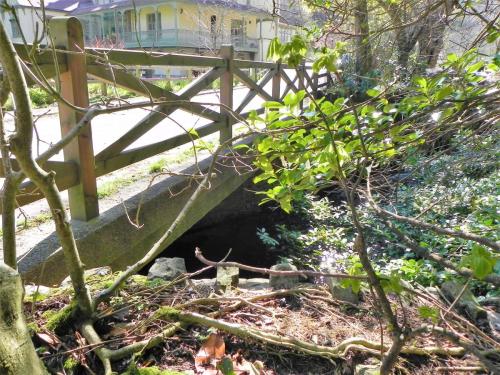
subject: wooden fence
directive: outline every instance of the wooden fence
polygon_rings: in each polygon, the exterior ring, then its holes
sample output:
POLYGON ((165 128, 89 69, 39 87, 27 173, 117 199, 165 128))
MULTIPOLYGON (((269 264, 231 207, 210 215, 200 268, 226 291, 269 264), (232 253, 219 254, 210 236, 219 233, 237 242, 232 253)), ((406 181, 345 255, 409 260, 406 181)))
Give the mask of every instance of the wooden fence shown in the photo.
MULTIPOLYGON (((102 49, 85 48, 82 28, 78 20, 72 17, 55 17, 49 22, 55 48, 39 49, 35 51, 24 45, 17 45, 15 50, 37 76, 42 74, 46 78, 57 78, 60 83, 60 96, 75 107, 59 102, 59 117, 62 136, 66 134, 79 123, 86 112, 76 108, 89 109, 88 79, 96 80, 118 86, 152 99, 150 112, 123 135, 97 154, 93 151, 91 120, 73 141, 63 149, 64 161, 48 161, 43 165, 43 169, 55 171, 57 184, 60 190, 68 190, 70 211, 73 219, 87 221, 99 215, 96 178, 145 159, 191 142, 193 134, 180 134, 158 142, 131 149, 127 148, 172 113, 179 109, 208 120, 208 124, 196 128, 197 137, 204 137, 219 131, 221 143, 231 139, 236 115, 241 118, 247 118, 251 112, 244 112, 245 108, 257 95, 265 100, 282 101, 289 91, 309 90, 313 92, 331 83, 332 77, 328 74, 311 74, 309 69, 304 65, 297 69, 294 79, 287 73, 288 67, 279 63, 240 60, 233 58, 233 46, 221 46, 219 57, 198 56, 134 50, 102 49), (136 76, 126 69, 130 66, 203 68, 208 70, 179 92, 173 93, 136 76), (220 78, 219 111, 191 100, 202 91, 209 87, 220 78), (236 76, 250 90, 236 109, 233 102, 233 82, 236 76), (251 78, 245 69, 258 69, 265 72, 258 81, 251 78), (269 84, 271 88, 270 93, 264 88, 269 84)), ((42 198, 32 182, 27 181, 22 184, 17 201, 20 206, 42 198)), ((35 76, 26 74, 28 84, 32 85, 38 83, 35 76)), ((260 114, 264 109, 257 109, 260 114)))

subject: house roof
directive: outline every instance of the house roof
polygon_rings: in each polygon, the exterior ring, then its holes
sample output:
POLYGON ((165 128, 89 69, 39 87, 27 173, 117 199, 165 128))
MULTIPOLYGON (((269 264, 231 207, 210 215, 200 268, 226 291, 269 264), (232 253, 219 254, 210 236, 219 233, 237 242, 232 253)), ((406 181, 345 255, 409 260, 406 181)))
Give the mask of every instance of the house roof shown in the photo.
MULTIPOLYGON (((66 12, 70 12, 74 10, 79 7, 83 3, 92 3, 92 0, 44 0, 43 2, 47 10, 59 11, 66 12)), ((16 0, 17 6, 25 7, 29 7, 40 8, 43 0, 16 0)))
MULTIPOLYGON (((78 3, 77 7, 71 11, 71 15, 79 15, 96 12, 115 9, 146 5, 157 5, 167 3, 165 0, 120 0, 105 4, 95 4, 90 0, 74 1, 76 0, 55 0, 55 2, 69 2, 78 3)), ((232 0, 183 0, 182 2, 194 3, 197 4, 211 6, 215 6, 242 11, 269 15, 269 12, 255 7, 238 3, 232 0)))

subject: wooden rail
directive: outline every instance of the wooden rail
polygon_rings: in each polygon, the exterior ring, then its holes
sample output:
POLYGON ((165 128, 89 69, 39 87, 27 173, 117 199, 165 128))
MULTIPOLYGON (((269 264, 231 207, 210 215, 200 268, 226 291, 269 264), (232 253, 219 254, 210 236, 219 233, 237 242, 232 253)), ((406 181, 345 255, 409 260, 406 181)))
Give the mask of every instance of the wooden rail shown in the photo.
MULTIPOLYGON (((60 95, 67 101, 77 107, 88 108, 89 102, 87 82, 89 78, 121 87, 151 99, 151 111, 129 130, 96 155, 93 151, 91 122, 65 149, 63 162, 46 162, 42 168, 56 171, 56 182, 60 190, 69 190, 69 203, 72 219, 87 221, 99 215, 96 178, 132 164, 190 142, 195 138, 202 137, 219 132, 221 144, 231 139, 235 115, 246 119, 250 112, 243 112, 250 102, 258 96, 267 101, 281 101, 288 93, 303 90, 314 92, 331 83, 332 77, 328 74, 311 74, 304 64, 296 70, 296 77, 289 76, 288 67, 280 63, 250 61, 234 59, 233 46, 221 46, 219 57, 197 56, 147 51, 96 49, 85 48, 81 25, 75 17, 56 17, 50 20, 50 28, 54 33, 54 48, 33 50, 23 44, 15 46, 19 55, 36 74, 43 74, 45 79, 57 77, 61 85, 60 95), (210 68, 207 72, 197 78, 179 92, 173 93, 131 73, 127 68, 134 66, 158 67, 163 66, 210 68), (127 148, 178 109, 208 120, 208 124, 196 128, 196 134, 180 134, 158 142, 131 149, 127 148), (191 99, 220 79, 220 95, 219 111, 191 99), (250 90, 235 109, 233 83, 236 77, 250 90), (243 70, 248 68, 264 70, 262 77, 258 82, 243 70), (270 81, 270 93, 265 89, 270 81)), ((84 113, 60 101, 59 106, 59 117, 63 136, 76 125, 84 113)), ((21 187, 18 197, 18 204, 23 205, 42 198, 32 182, 27 181, 21 187)), ((30 84, 36 83, 34 77, 27 75, 30 84)), ((0 167, 0 178, 4 174, 0 167)))

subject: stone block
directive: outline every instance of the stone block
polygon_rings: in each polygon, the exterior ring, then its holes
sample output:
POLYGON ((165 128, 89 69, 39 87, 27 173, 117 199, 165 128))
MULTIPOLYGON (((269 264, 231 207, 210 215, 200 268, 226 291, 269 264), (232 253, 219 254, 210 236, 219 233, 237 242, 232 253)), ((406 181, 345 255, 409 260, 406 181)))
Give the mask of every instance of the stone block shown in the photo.
POLYGON ((148 275, 149 280, 157 279, 161 279, 169 281, 174 279, 183 274, 187 272, 184 259, 176 257, 174 258, 157 258, 154 263, 149 270, 148 275))
POLYGON ((332 277, 327 277, 326 281, 333 298, 340 301, 348 302, 352 304, 356 304, 359 303, 359 294, 354 292, 351 287, 346 287, 342 286, 340 280, 332 277))
POLYGON ((239 267, 225 267, 219 266, 217 267, 216 286, 216 290, 226 291, 225 290, 238 287, 239 279, 239 267))
MULTIPOLYGON (((298 285, 299 281, 299 276, 292 276, 270 275, 269 282, 270 287, 274 289, 292 289, 298 285)), ((282 271, 297 271, 297 267, 289 263, 281 263, 275 265, 271 267, 271 270, 282 271)))

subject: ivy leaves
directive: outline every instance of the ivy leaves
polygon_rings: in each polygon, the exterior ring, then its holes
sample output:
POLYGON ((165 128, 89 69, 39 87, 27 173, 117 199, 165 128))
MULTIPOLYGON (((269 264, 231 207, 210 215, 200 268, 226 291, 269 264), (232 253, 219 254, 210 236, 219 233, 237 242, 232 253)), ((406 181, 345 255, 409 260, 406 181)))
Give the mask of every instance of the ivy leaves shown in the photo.
POLYGON ((489 251, 483 247, 477 244, 473 244, 472 248, 470 253, 462 259, 462 266, 470 268, 474 274, 475 277, 482 280, 491 273, 492 273, 496 264, 498 260, 498 256, 495 256, 489 251))

